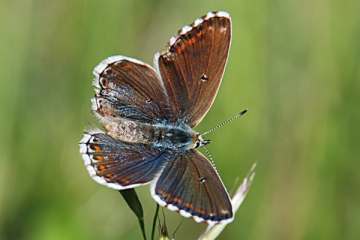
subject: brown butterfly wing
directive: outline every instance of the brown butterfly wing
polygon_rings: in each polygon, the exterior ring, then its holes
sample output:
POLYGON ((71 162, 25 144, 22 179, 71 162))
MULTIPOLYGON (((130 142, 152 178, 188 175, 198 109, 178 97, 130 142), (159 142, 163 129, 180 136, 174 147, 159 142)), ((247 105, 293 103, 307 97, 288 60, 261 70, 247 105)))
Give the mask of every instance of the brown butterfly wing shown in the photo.
POLYGON ((131 188, 146 184, 153 180, 163 168, 166 163, 172 156, 170 152, 165 150, 153 147, 150 145, 128 143, 115 139, 108 135, 100 131, 93 131, 89 132, 86 132, 80 142, 80 152, 83 158, 86 167, 90 176, 97 182, 108 187, 119 190, 131 188))
POLYGON ((231 38, 231 20, 228 14, 223 12, 210 12, 206 16, 196 20, 191 26, 185 26, 180 32, 179 36, 171 38, 169 47, 167 51, 160 54, 155 57, 155 62, 161 75, 173 113, 176 113, 177 119, 181 119, 192 127, 196 126, 206 114, 213 103, 219 89, 228 55, 231 38))
POLYGON ((151 193, 154 198, 159 204, 167 206, 171 210, 179 211, 183 216, 188 217, 192 216, 197 222, 207 221, 209 223, 214 223, 224 221, 231 221, 233 218, 232 206, 227 192, 218 174, 210 162, 199 152, 195 150, 190 150, 176 156, 171 160, 167 162, 158 179, 152 183, 151 193))
POLYGON ((113 118, 124 118, 132 120, 137 120, 142 122, 153 123, 159 122, 172 116, 165 90, 163 86, 160 78, 154 69, 150 66, 138 60, 122 56, 113 56, 104 60, 94 68, 94 83, 96 95, 92 100, 92 108, 94 112, 100 119, 113 118))

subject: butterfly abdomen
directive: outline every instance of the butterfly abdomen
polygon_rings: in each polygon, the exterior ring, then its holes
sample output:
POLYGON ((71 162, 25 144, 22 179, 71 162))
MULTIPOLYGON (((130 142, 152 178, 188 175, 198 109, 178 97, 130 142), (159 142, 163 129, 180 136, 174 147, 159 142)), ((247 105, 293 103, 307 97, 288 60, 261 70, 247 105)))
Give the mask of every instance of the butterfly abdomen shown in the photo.
POLYGON ((146 144, 151 142, 153 133, 150 125, 136 121, 123 118, 115 118, 111 121, 104 122, 104 126, 108 134, 115 139, 126 142, 131 143, 141 143, 146 144))

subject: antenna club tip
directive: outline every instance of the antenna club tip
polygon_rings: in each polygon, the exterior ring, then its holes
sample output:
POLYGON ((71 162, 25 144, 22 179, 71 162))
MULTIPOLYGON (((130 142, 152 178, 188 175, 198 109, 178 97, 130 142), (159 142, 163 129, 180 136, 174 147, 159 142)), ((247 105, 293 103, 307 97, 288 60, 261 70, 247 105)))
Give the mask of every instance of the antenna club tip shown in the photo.
POLYGON ((248 109, 246 109, 242 110, 239 114, 239 115, 243 115, 247 113, 248 111, 248 109))

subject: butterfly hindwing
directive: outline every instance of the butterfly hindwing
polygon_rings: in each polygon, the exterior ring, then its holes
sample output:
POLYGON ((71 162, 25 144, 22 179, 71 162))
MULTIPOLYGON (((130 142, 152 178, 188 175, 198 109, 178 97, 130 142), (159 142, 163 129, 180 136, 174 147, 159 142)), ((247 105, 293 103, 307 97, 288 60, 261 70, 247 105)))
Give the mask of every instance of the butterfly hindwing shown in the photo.
POLYGON ((87 168, 90 175, 93 179, 99 183, 118 190, 131 188, 148 183, 153 180, 163 167, 164 164, 168 161, 170 154, 166 151, 162 151, 149 145, 139 144, 131 144, 116 140, 106 134, 99 131, 97 132, 93 132, 85 133, 80 143, 80 151, 84 160, 84 163, 87 168))
POLYGON ((196 150, 190 150, 179 154, 173 159, 166 164, 163 170, 158 178, 154 180, 151 187, 152 195, 157 202, 162 205, 166 205, 169 209, 178 211, 186 217, 192 216, 196 221, 200 222, 205 221, 210 222, 231 221, 233 217, 232 206, 227 192, 219 176, 213 166, 201 153, 196 150))

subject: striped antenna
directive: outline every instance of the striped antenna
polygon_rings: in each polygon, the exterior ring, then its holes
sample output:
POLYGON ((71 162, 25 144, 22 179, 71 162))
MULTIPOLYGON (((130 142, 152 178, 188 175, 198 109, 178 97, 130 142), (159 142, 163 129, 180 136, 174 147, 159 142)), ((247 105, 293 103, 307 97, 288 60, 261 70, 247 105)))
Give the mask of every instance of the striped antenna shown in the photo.
POLYGON ((214 127, 207 131, 200 135, 202 135, 203 136, 213 132, 219 128, 220 128, 236 119, 237 119, 241 117, 246 113, 247 113, 248 109, 246 109, 229 118, 221 122, 214 127))

